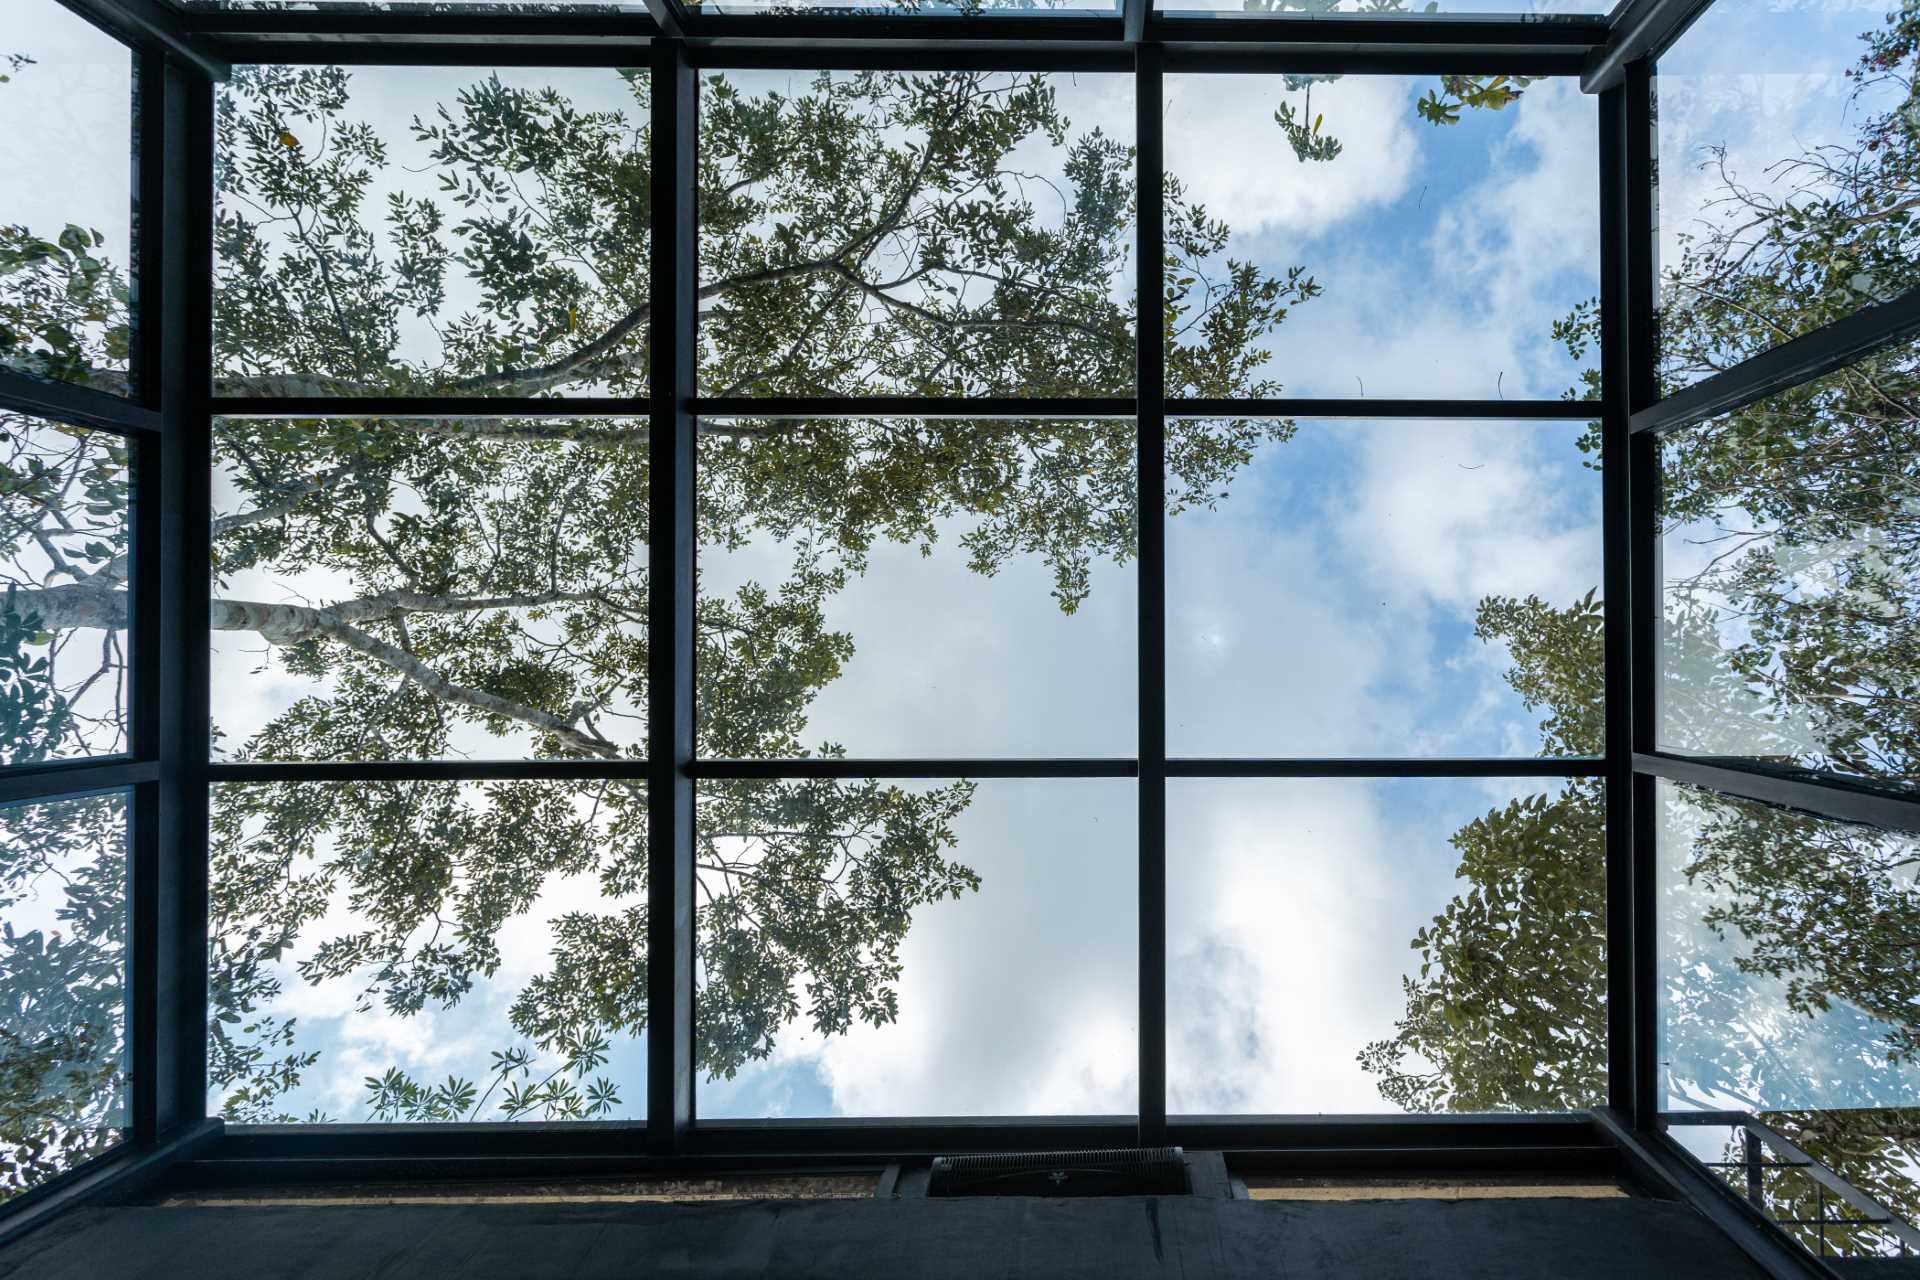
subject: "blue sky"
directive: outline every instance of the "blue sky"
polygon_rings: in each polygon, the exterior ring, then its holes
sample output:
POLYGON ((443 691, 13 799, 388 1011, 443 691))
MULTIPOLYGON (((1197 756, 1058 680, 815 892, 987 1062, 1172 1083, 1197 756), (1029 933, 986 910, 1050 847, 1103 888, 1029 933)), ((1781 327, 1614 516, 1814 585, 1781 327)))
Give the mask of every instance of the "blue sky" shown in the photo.
MULTIPOLYGON (((1578 423, 1352 421, 1303 423, 1293 441, 1263 448, 1216 509, 1178 516, 1169 533, 1169 721, 1177 755, 1535 754, 1538 722, 1501 683, 1502 656, 1471 636, 1472 609, 1485 594, 1537 594, 1563 605, 1599 583, 1598 482, 1572 446, 1578 423)), ((1594 102, 1563 82, 1535 85, 1517 105, 1436 130, 1412 114, 1428 79, 1349 77, 1313 88, 1313 108, 1347 147, 1332 164, 1299 165, 1272 122, 1279 83, 1244 77, 1170 77, 1167 154, 1193 195, 1237 229, 1232 252, 1275 270, 1305 264, 1327 293, 1296 311, 1272 342, 1274 374, 1294 396, 1557 397, 1577 370, 1549 339, 1549 325, 1596 290, 1594 102)), ((1180 782, 1169 797, 1171 1090, 1175 1112, 1367 1111, 1386 1107, 1353 1054, 1392 1029, 1413 933, 1455 893, 1450 832, 1535 785, 1511 780, 1180 782)), ((982 873, 981 893, 923 910, 906 946, 899 1024, 825 1041, 792 1027, 769 1061, 699 1090, 702 1115, 1130 1113, 1134 1094, 1134 795, 1127 781, 986 782, 959 826, 959 857, 982 873)), ((885 544, 829 613, 858 643, 855 660, 814 706, 809 736, 863 755, 1131 755, 1135 722, 1132 566, 1103 564, 1080 613, 1060 615, 1045 565, 1022 559, 989 580, 968 571, 951 525, 932 555, 885 544)), ((591 876, 551 882, 534 910, 506 927, 503 969, 456 1008, 402 1020, 353 1013, 351 988, 290 982, 279 1008, 324 1057, 290 1106, 360 1119, 361 1078, 394 1063, 433 1078, 482 1072, 519 986, 545 966, 549 916, 576 906, 606 908, 591 876)), ((220 645, 223 724, 240 733, 307 690, 299 680, 220 645)), ((406 118, 460 83, 450 72, 359 72, 363 105, 377 119, 406 118)), ((1125 77, 1063 78, 1062 98, 1077 128, 1132 132, 1125 77)), ((706 587, 780 579, 793 550, 763 538, 729 555, 703 554, 706 587)), ((0 194, 0 216, 42 218, 67 198, 105 208, 123 197, 80 176, 73 191, 0 194)), ((609 74, 525 71, 512 80, 558 82, 590 99, 622 99, 609 74)), ((621 1045, 611 1065, 634 1117, 644 1113, 642 1045, 621 1045)), ((286 598, 326 595, 327 582, 253 582, 286 598)), ((1755 154, 1797 135, 1791 122, 1747 138, 1755 154)), ((57 138, 10 162, 47 171, 57 138)), ((309 941, 352 921, 344 901, 309 941)))

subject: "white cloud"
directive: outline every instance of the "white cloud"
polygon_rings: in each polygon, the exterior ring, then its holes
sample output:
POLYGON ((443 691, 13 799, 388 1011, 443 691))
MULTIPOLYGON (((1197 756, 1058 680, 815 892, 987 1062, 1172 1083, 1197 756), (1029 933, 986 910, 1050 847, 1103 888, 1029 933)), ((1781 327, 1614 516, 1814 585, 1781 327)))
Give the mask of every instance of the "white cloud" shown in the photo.
POLYGON ((1356 76, 1315 84, 1301 93, 1287 94, 1275 76, 1177 75, 1166 79, 1165 149, 1170 168, 1185 184, 1188 197, 1243 235, 1277 232, 1316 236, 1339 221, 1405 194, 1419 165, 1420 153, 1403 80, 1356 76), (1348 155, 1331 165, 1298 161, 1272 117, 1284 101, 1308 119, 1324 116, 1324 132, 1340 138, 1348 155))

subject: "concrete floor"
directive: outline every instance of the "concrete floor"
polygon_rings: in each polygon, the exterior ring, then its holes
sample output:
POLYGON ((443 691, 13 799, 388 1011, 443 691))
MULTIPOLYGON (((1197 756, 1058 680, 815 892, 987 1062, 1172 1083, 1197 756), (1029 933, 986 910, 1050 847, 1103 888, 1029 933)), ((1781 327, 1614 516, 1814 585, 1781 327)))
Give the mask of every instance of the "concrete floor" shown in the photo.
POLYGON ((854 1278, 1116 1280, 1128 1277, 1348 1277, 1387 1280, 1479 1280, 1719 1277, 1742 1280, 1761 1275, 1711 1225, 1684 1206, 1645 1199, 1421 1200, 1338 1202, 1218 1201, 1185 1198, 757 1201, 698 1204, 446 1205, 101 1208, 78 1211, 0 1251, 0 1274, 12 1280, 540 1280, 654 1280, 665 1277, 850 1280, 854 1278))

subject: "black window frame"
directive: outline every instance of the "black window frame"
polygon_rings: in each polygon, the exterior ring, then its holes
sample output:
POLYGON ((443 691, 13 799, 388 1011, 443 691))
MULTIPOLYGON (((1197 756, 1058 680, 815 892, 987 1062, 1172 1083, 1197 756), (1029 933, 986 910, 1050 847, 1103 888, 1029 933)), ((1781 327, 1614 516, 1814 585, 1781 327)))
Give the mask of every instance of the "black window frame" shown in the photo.
POLYGON ((183 10, 161 0, 57 0, 130 45, 136 58, 139 389, 131 400, 0 371, 0 407, 126 435, 135 444, 132 725, 125 757, 0 770, 0 803, 132 788, 132 1130, 125 1147, 0 1205, 0 1241, 81 1199, 175 1175, 213 1183, 422 1175, 507 1176, 859 1165, 947 1152, 1177 1143, 1294 1171, 1614 1171, 1700 1206, 1753 1254, 1800 1274, 1800 1253, 1662 1133, 1657 1072, 1654 781, 1664 778, 1831 816, 1920 831, 1920 799, 1872 786, 1657 751, 1652 713, 1659 607, 1657 437, 1802 382, 1920 331, 1920 291, 1857 313, 1662 399, 1656 380, 1652 64, 1709 0, 1625 0, 1607 17, 1250 18, 1159 14, 1148 0, 1125 0, 1114 15, 713 14, 673 0, 647 0, 645 13, 183 10), (1143 514, 1164 494, 1167 421, 1202 417, 1530 418, 1601 422, 1606 753, 1575 759, 1186 759, 1165 752, 1165 532, 1161 519, 1140 520, 1137 755, 1099 759, 729 761, 694 758, 693 739, 694 438, 701 416, 965 416, 1131 418, 1143 514), (218 416, 508 416, 647 415, 652 426, 650 721, 646 762, 224 764, 210 759, 207 615, 212 420, 218 416), (648 1120, 594 1124, 230 1126, 206 1114, 207 798, 211 784, 241 780, 644 776, 650 789, 648 1120), (693 788, 701 778, 798 777, 1133 777, 1139 785, 1139 1109, 1132 1119, 697 1121, 693 1063, 693 788), (1166 1110, 1166 784, 1171 777, 1603 777, 1606 781, 1608 1105, 1562 1115, 1169 1117, 1166 1110), (213 104, 216 84, 236 62, 650 67, 654 186, 650 394, 621 400, 219 399, 211 395, 213 104), (695 128, 700 71, 763 68, 1123 71, 1135 77, 1138 187, 1135 396, 1081 401, 700 397, 695 379, 695 128), (1602 387, 1599 402, 1167 398, 1161 324, 1163 76, 1168 72, 1472 72, 1578 76, 1598 115, 1602 387))

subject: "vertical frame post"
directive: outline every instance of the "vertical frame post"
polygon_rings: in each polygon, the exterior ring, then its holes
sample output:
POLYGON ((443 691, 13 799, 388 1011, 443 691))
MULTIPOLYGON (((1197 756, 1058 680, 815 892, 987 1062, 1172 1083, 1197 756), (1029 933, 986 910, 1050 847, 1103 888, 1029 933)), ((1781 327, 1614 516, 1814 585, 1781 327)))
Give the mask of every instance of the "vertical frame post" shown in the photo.
POLYGON ((1603 538, 1604 704, 1608 1079, 1608 1105, 1630 1114, 1634 1112, 1636 1044, 1635 1004, 1637 995, 1632 865, 1633 786, 1631 718, 1631 577, 1628 559, 1628 456, 1630 430, 1627 386, 1626 209, 1631 182, 1626 159, 1626 88, 1617 85, 1599 95, 1599 141, 1601 220, 1602 507, 1603 538))
POLYGON ((1634 774, 1633 754, 1652 745, 1657 629, 1657 457, 1652 439, 1631 433, 1631 414, 1655 399, 1654 205, 1650 64, 1640 59, 1627 66, 1623 83, 1602 93, 1600 140, 1602 223, 1602 391, 1603 525, 1606 641, 1605 744, 1607 775, 1608 1102, 1648 1128, 1657 1121, 1658 985, 1653 793, 1651 780, 1634 774))
POLYGON ((683 1150, 693 1122, 693 999, 694 995, 693 814, 695 539, 694 508, 695 424, 691 414, 697 359, 697 80, 682 40, 657 40, 650 73, 651 123, 650 433, 648 889, 648 1147, 659 1155, 683 1150))
POLYGON ((208 406, 211 351, 213 148, 213 87, 204 74, 151 51, 138 64, 139 136, 136 175, 140 317, 137 354, 142 400, 162 413, 162 431, 135 442, 132 661, 133 751, 158 762, 157 780, 136 786, 132 816, 133 901, 132 942, 134 1131, 144 1144, 204 1120, 207 1106, 208 902, 208 644, 210 466, 208 406))
MULTIPOLYGON (((1657 731, 1658 639, 1661 615, 1658 520, 1658 444, 1652 435, 1629 433, 1627 419, 1658 399, 1655 235, 1656 179, 1653 146, 1653 65, 1643 58, 1627 65, 1623 87, 1624 161, 1626 168, 1623 264, 1626 337, 1622 422, 1625 450, 1614 453, 1628 464, 1626 507, 1627 613, 1631 652, 1628 667, 1628 740, 1630 751, 1651 751, 1657 731)), ((1630 820, 1634 1005, 1633 1113, 1636 1126, 1648 1130, 1657 1126, 1660 1107, 1659 1062, 1660 1045, 1656 809, 1655 779, 1633 775, 1630 820)))
POLYGON ((1139 1144, 1162 1145, 1166 1134, 1166 916, 1165 446, 1166 421, 1164 287, 1164 180, 1163 117, 1164 52, 1158 44, 1136 46, 1136 400, 1138 563, 1138 960, 1139 1144))

